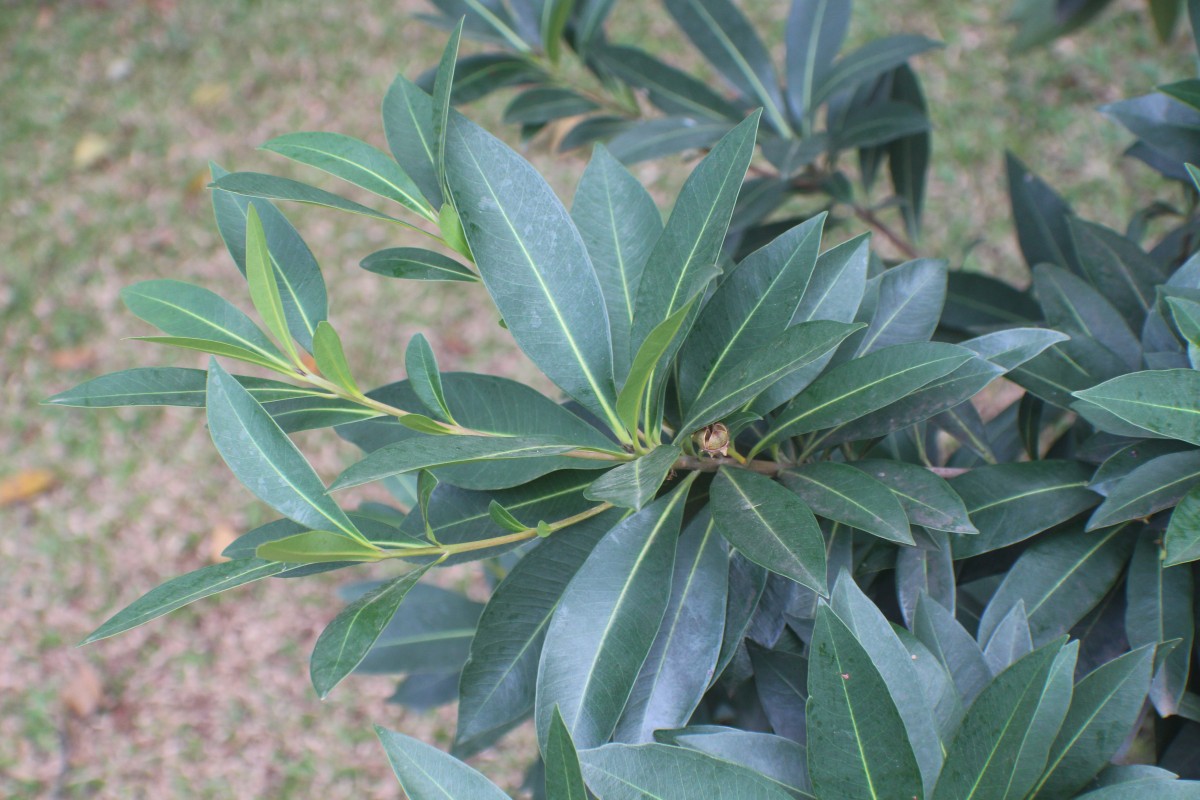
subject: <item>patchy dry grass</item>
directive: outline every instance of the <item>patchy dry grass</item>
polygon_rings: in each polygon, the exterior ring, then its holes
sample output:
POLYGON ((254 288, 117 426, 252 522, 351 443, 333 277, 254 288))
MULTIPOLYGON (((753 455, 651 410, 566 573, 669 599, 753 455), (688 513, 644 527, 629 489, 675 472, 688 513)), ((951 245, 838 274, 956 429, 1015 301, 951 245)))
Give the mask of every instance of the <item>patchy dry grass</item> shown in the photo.
MULTIPOLYGON (((80 650, 73 645, 110 612, 166 578, 208 563, 216 541, 269 518, 223 467, 204 432, 202 415, 186 410, 127 410, 94 413, 38 407, 39 400, 95 374, 150 363, 201 366, 202 360, 122 340, 146 331, 119 307, 118 289, 139 279, 167 276, 200 283, 241 302, 238 278, 211 223, 204 186, 209 158, 232 168, 283 168, 252 149, 270 136, 301 129, 335 129, 379 143, 378 102, 398 68, 413 74, 436 60, 442 36, 404 17, 419 1, 179 3, 95 1, 8 5, 0 15, 0 210, 0 415, 0 480, 51 469, 55 488, 0 508, 0 776, 1 796, 82 798, 373 797, 397 794, 369 728, 376 721, 446 745, 453 729, 451 711, 418 716, 382 703, 393 687, 388 679, 351 679, 326 704, 316 701, 306 681, 307 651, 330 614, 335 579, 264 583, 206 602, 121 637, 80 650)), ((1115 160, 1127 137, 1088 108, 1187 73, 1187 42, 1159 48, 1130 7, 1070 43, 1012 61, 992 3, 861 0, 855 38, 898 30, 937 31, 949 46, 921 62, 937 124, 937 153, 923 250, 975 268, 1018 277, 1001 174, 1001 148, 1010 146, 1086 211, 1117 227, 1157 186, 1138 165, 1115 160)), ((396 241, 396 230, 316 209, 287 209, 327 270, 334 318, 365 381, 394 379, 409 335, 423 329, 447 366, 529 377, 532 369, 495 325, 478 288, 386 284, 354 266, 361 255, 396 241)), ((628 2, 614 35, 661 42, 683 55, 687 50, 661 13, 628 2)), ((504 752, 481 756, 482 768, 510 789, 519 785, 518 753, 530 753, 529 735, 518 733, 504 752)), ((304 434, 302 442, 323 474, 335 473, 350 453, 327 434, 304 434)), ((531 154, 564 193, 582 167, 580 156, 552 157, 533 144, 531 154)), ((778 42, 785 5, 745 0, 778 42)), ((660 189, 678 184, 681 168, 670 164, 642 166, 640 177, 660 189)), ((490 123, 498 117, 495 103, 477 111, 490 123)))

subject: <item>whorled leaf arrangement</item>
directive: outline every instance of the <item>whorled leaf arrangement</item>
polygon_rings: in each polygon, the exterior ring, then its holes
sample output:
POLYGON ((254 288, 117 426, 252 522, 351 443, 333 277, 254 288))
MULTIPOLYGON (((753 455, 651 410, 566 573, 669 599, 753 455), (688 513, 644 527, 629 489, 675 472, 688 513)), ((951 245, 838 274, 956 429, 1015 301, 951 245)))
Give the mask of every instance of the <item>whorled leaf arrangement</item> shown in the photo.
MULTIPOLYGON (((349 588, 346 606, 315 643, 311 680, 322 697, 352 672, 405 673, 394 700, 422 707, 458 700, 455 756, 466 758, 532 717, 540 745, 531 790, 548 798, 918 798, 922 799, 1200 797, 1199 771, 1200 703, 1193 669, 1195 564, 1200 562, 1200 262, 1184 228, 1147 253, 1133 237, 1076 218, 1062 199, 1014 160, 1009 164, 1018 239, 1034 273, 1030 291, 924 259, 885 265, 861 237, 823 248, 826 214, 784 225, 741 258, 734 221, 759 144, 786 137, 796 113, 724 0, 696 0, 673 10, 740 91, 731 120, 689 176, 665 221, 645 187, 599 144, 567 210, 531 164, 450 107, 467 82, 457 55, 461 34, 485 21, 517 50, 538 29, 549 60, 564 29, 575 52, 586 52, 609 4, 545 2, 540 19, 470 0, 427 92, 399 77, 383 105, 390 155, 342 135, 303 132, 267 145, 394 203, 441 252, 405 245, 368 256, 363 267, 393 278, 482 282, 517 344, 568 399, 561 403, 507 378, 441 371, 423 335, 408 343, 405 380, 364 392, 327 317, 326 288, 310 251, 271 199, 315 203, 390 222, 400 219, 317 188, 263 174, 213 171, 217 225, 246 281, 258 324, 213 292, 173 281, 147 281, 125 291, 128 308, 163 332, 148 339, 273 371, 281 380, 232 375, 213 359, 208 370, 141 368, 99 377, 50 400, 72 406, 172 405, 205 407, 213 443, 242 483, 283 517, 235 540, 223 562, 166 582, 105 622, 87 641, 120 633, 203 597, 268 576, 294 577, 377 561, 398 566, 391 578, 349 588), (366 452, 327 488, 286 434, 328 426, 366 452), (486 605, 421 581, 428 571, 475 561, 493 588, 486 605), (331 491, 381 481, 399 503, 343 509, 331 491), (971 400, 1003 375, 1026 393, 986 420, 971 400)), ((483 775, 427 744, 380 729, 380 737, 405 791, 413 799, 504 797, 483 775)), ((845 3, 797 1, 789 47, 812 57, 787 76, 810 86, 809 104, 856 95, 853 82, 823 93, 811 69, 851 70, 834 61, 845 3)))

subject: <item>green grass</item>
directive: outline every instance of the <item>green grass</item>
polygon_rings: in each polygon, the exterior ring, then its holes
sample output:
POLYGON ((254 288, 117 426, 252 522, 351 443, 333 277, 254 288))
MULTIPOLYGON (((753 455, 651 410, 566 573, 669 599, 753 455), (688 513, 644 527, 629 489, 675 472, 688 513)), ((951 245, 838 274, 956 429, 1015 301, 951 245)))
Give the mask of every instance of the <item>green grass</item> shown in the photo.
MULTIPOLYGON (((306 654, 329 613, 335 580, 269 582, 200 604, 111 641, 78 650, 73 645, 111 612, 162 580, 206 563, 210 531, 222 524, 241 532, 272 517, 229 475, 209 443, 202 415, 190 410, 74 411, 37 405, 47 396, 96 374, 148 363, 202 366, 205 359, 121 339, 148 332, 120 308, 118 289, 139 279, 172 277, 201 283, 246 307, 244 287, 213 226, 204 185, 210 158, 229 168, 302 174, 255 146, 293 130, 337 130, 382 145, 378 104, 398 69, 412 76, 435 62, 445 35, 404 18, 418 3, 227 2, 21 5, 0 13, 0 143, 0 250, 1 478, 44 466, 58 473, 58 488, 0 513, 0 718, 0 796, 73 797, 393 796, 395 788, 370 732, 374 721, 445 743, 454 724, 450 713, 415 716, 382 702, 393 687, 388 679, 351 679, 322 705, 307 686, 306 654), (64 711, 62 696, 86 663, 105 684, 99 711, 79 720, 64 711), (104 152, 93 164, 76 164, 75 150, 90 139, 104 152)), ((1131 138, 1093 107, 1192 73, 1186 35, 1164 47, 1153 39, 1142 15, 1124 5, 1075 39, 1012 60, 998 9, 944 0, 859 0, 852 40, 903 30, 936 34, 948 47, 919 60, 935 122, 935 163, 921 252, 1020 281, 1024 275, 1013 242, 1002 170, 1004 147, 1011 148, 1086 214, 1119 229, 1138 206, 1166 193, 1145 167, 1118 157, 1131 138)), ((289 207, 287 211, 322 262, 331 288, 332 317, 365 384, 397 378, 408 337, 419 330, 429 336, 444 365, 530 378, 532 367, 511 346, 479 287, 400 285, 360 271, 357 260, 374 249, 410 241, 396 228, 319 209, 289 207)), ((626 2, 619 9, 612 37, 645 44, 711 76, 656 6, 626 2)), ((551 155, 536 141, 524 149, 565 196, 583 168, 581 155, 551 155)), ((325 432, 299 437, 323 475, 335 473, 352 454, 325 432)), ((637 172, 665 200, 688 166, 676 161, 641 165, 637 172)), ((744 2, 779 55, 784 4, 744 2)), ((512 788, 519 784, 518 758, 489 753, 483 768, 512 788)), ((503 103, 495 99, 470 112, 496 128, 503 103)), ((514 748, 529 753, 528 737, 516 736, 514 748)))

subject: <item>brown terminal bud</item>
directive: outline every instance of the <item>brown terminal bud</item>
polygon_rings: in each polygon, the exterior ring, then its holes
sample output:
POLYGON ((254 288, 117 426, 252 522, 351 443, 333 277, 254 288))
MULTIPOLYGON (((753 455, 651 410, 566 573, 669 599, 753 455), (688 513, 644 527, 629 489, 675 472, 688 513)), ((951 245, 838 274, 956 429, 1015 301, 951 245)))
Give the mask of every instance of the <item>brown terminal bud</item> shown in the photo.
POLYGON ((728 428, 722 423, 718 422, 707 426, 695 434, 694 440, 703 453, 712 456, 718 455, 727 456, 730 439, 728 428))

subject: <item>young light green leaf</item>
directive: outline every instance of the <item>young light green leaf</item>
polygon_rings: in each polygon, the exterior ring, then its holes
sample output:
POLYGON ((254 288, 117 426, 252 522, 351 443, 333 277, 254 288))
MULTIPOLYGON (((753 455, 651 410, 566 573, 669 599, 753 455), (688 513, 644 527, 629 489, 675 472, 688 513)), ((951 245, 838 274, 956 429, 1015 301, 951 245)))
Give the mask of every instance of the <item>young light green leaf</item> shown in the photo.
POLYGON ((1075 392, 1075 396, 1096 405, 1133 425, 1156 434, 1200 445, 1200 372, 1189 369, 1171 369, 1165 370, 1137 372, 1121 375, 1091 388, 1075 392))
POLYGON ((577 746, 588 750, 607 741, 615 729, 663 618, 671 592, 671 577, 684 504, 692 481, 686 480, 678 488, 621 522, 602 539, 569 584, 549 624, 538 670, 535 716, 540 740, 545 743, 554 706, 558 705, 577 746))
POLYGON ((434 161, 438 177, 444 188, 446 181, 445 157, 449 115, 451 108, 451 97, 455 70, 465 18, 458 21, 444 49, 435 75, 432 99, 432 109, 434 144, 434 161))
POLYGON ((546 772, 545 785, 547 797, 560 798, 564 800, 588 800, 588 792, 583 780, 579 758, 569 732, 556 705, 553 711, 551 725, 543 754, 546 772))
POLYGON ((363 269, 390 277, 415 280, 477 282, 479 278, 473 271, 454 260, 439 253, 419 248, 401 247, 382 250, 368 256, 359 264, 363 269))
POLYGON ((386 94, 382 107, 383 126, 390 150, 403 171, 409 175, 433 208, 442 208, 443 194, 434 156, 433 104, 429 95, 402 75, 398 75, 386 94))
POLYGON ((819 462, 786 470, 780 475, 784 485, 801 497, 812 511, 821 516, 863 530, 887 540, 910 545, 914 544, 907 515, 897 496, 884 484, 862 471, 843 463, 819 462))
MULTIPOLYGON (((260 317, 294 363, 299 363, 299 355, 290 334, 272 260, 267 247, 264 230, 255 208, 251 203, 247 213, 246 264, 246 273, 251 299, 260 317)), ((316 333, 314 333, 314 350, 316 347, 316 333)))
POLYGON ((353 376, 345 355, 340 338, 333 327, 326 321, 322 320, 318 325, 313 341, 313 354, 318 369, 324 377, 354 395, 362 394, 353 376))
POLYGON ((801 499, 771 479, 746 470, 723 468, 718 473, 711 487, 713 517, 721 534, 748 559, 774 572, 797 582, 824 596, 828 594, 825 543, 816 519, 801 499))
POLYGON ((436 561, 416 568, 403 576, 387 582, 368 592, 342 610, 322 632, 314 646, 310 662, 310 674, 313 686, 323 700, 336 685, 359 665, 398 610, 404 598, 436 561))
POLYGON ((257 580, 277 574, 289 568, 287 564, 262 560, 257 558, 245 558, 210 565, 173 579, 148 592, 110 618, 80 643, 85 644, 109 637, 143 624, 199 599, 257 580))
POLYGON ((263 144, 261 148, 324 171, 380 196, 394 201, 431 222, 437 222, 435 213, 416 185, 397 163, 369 144, 342 134, 319 132, 300 132, 277 137, 263 144))
POLYGON ((451 115, 446 156, 446 178, 463 221, 482 279, 518 344, 550 379, 617 430, 621 425, 615 411, 611 343, 602 290, 578 232, 552 190, 531 165, 497 139, 460 116, 451 115))
POLYGON ((1163 565, 1157 540, 1158 532, 1149 529, 1144 531, 1131 558, 1126 586, 1125 631, 1131 647, 1153 644, 1160 645, 1175 639, 1181 640, 1156 667, 1149 697, 1161 717, 1176 714, 1189 677, 1195 631, 1193 607, 1194 584, 1191 569, 1187 565, 1167 567, 1163 565))
POLYGON ((587 488, 585 498, 609 502, 620 507, 639 510, 652 500, 683 451, 677 446, 671 445, 661 445, 643 456, 608 471, 587 488))
POLYGON ((824 603, 817 610, 808 674, 807 728, 809 768, 815 793, 824 800, 857 800, 925 796, 921 773, 898 708, 881 674, 849 627, 824 603))
POLYGON ((412 800, 507 800, 507 795, 478 772, 454 757, 416 739, 376 726, 376 730, 392 767, 406 795, 412 800))
POLYGON ((380 548, 369 545, 340 533, 328 531, 306 531, 265 543, 256 548, 255 554, 259 559, 297 564, 311 564, 350 561, 378 561, 382 554, 380 548))
POLYGON ((755 771, 695 750, 658 744, 627 745, 623 744, 610 744, 581 752, 580 758, 588 785, 606 800, 642 800, 647 797, 662 800, 690 800, 701 797, 711 800, 789 800, 793 797, 780 784, 761 775, 755 771))
POLYGON ((436 359, 431 347, 424 336, 418 332, 410 341, 405 353, 405 364, 409 382, 412 389, 430 412, 444 421, 453 423, 454 419, 447 405, 436 359))
POLYGON ((489 506, 489 515, 493 522, 506 530, 513 532, 518 532, 526 530, 530 527, 525 525, 503 506, 494 500, 492 500, 489 506))
POLYGON ((255 495, 285 516, 315 530, 336 530, 358 540, 363 538, 345 513, 326 493, 325 486, 301 453, 257 401, 212 359, 209 366, 207 419, 214 443, 231 470, 255 495))

